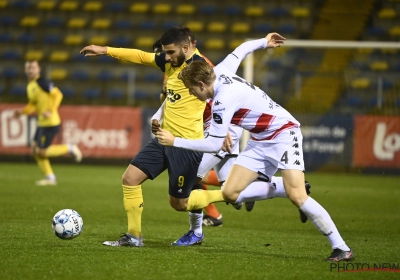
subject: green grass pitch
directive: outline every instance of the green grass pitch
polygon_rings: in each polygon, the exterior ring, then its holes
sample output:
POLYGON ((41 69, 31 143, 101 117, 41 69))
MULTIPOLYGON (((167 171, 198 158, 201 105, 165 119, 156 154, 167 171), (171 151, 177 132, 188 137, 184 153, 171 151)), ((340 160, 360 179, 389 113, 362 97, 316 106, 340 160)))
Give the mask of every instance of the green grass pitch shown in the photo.
MULTIPOLYGON (((145 248, 113 248, 101 245, 104 240, 114 240, 126 231, 126 217, 122 202, 121 178, 126 166, 99 166, 54 164, 53 168, 58 177, 58 187, 36 187, 33 182, 41 177, 35 164, 0 163, 0 279, 7 279, 232 279, 400 279, 400 273, 392 271, 340 272, 323 260, 332 252, 328 241, 311 223, 301 224, 297 212, 288 199, 277 198, 272 200, 257 202, 253 211, 249 213, 243 209, 238 211, 223 203, 217 204, 225 220, 222 228, 204 228, 205 240, 201 246, 174 248, 169 244, 188 230, 188 214, 174 211, 168 204, 167 174, 163 174, 153 181, 147 181, 143 186, 144 201, 145 205, 142 220, 145 248), (73 240, 60 240, 52 233, 51 222, 54 213, 65 208, 71 208, 79 212, 83 218, 84 226, 82 235, 73 240)), ((312 185, 312 196, 327 209, 345 240, 355 253, 357 259, 351 263, 375 265, 394 264, 400 270, 400 177, 357 174, 309 173, 305 175, 312 185)))

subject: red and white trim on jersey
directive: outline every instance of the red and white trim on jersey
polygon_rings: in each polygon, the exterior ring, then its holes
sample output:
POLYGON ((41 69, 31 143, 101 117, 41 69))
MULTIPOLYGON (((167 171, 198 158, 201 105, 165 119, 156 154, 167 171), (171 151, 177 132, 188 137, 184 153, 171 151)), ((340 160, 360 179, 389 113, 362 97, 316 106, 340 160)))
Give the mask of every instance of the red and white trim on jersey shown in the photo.
POLYGON ((251 139, 255 141, 260 141, 271 140, 275 138, 282 132, 287 129, 293 128, 296 127, 296 128, 299 127, 298 125, 293 123, 289 121, 289 122, 284 125, 278 129, 274 131, 275 132, 271 135, 265 138, 261 139, 257 139, 252 136, 251 139))

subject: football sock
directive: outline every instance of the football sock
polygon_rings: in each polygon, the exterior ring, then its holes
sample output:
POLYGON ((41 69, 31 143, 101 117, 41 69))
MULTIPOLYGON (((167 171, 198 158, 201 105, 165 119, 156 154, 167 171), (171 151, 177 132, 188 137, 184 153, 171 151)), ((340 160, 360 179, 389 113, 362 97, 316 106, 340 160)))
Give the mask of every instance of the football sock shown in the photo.
POLYGON ((217 174, 215 170, 210 170, 208 174, 207 182, 205 182, 206 184, 216 186, 220 186, 220 182, 218 180, 217 174))
POLYGON ((275 191, 275 186, 271 183, 269 183, 261 181, 255 181, 246 187, 239 195, 235 203, 245 202, 249 202, 259 200, 264 200, 272 198, 276 196, 275 191))
MULTIPOLYGON (((212 203, 210 204, 204 208, 204 209, 209 217, 210 216, 214 218, 218 218, 220 215, 220 214, 215 204, 212 203)), ((205 184, 201 184, 203 189, 204 190, 208 190, 207 186, 205 184)))
POLYGON ((128 224, 128 233, 129 233, 138 238, 142 236, 141 229, 141 218, 143 210, 143 199, 141 185, 133 186, 127 186, 123 185, 123 197, 124 195, 123 201, 125 210, 127 214, 128 224))
POLYGON ((62 144, 58 145, 52 145, 47 148, 45 153, 46 157, 56 157, 70 153, 69 152, 69 145, 65 144, 62 144))
POLYGON ((345 243, 338 231, 335 225, 327 211, 317 202, 313 198, 309 197, 299 209, 306 215, 314 225, 323 235, 327 237, 331 244, 333 248, 338 248, 345 251, 349 251, 350 249, 345 243))
MULTIPOLYGON (((42 158, 38 156, 35 156, 35 161, 36 159, 37 164, 42 172, 46 177, 47 178, 52 175, 54 176, 53 170, 52 170, 49 159, 45 158, 42 158)), ((54 178, 55 180, 55 177, 54 178)))
POLYGON ((221 190, 193 190, 190 194, 187 204, 187 211, 190 211, 204 208, 211 203, 224 201, 221 190))
POLYGON ((202 235, 202 229, 203 211, 202 213, 201 209, 199 213, 191 212, 189 212, 189 216, 190 230, 192 230, 197 237, 198 235, 198 237, 202 235))
POLYGON ((284 186, 283 182, 283 178, 281 177, 272 176, 271 181, 271 183, 275 184, 276 188, 276 197, 288 198, 287 197, 287 196, 284 186))

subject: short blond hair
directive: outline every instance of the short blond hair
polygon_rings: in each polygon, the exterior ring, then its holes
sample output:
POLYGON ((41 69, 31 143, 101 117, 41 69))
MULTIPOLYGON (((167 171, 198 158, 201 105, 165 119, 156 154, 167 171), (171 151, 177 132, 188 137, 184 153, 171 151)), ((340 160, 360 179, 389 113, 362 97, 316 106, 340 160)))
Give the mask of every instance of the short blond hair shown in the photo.
POLYGON ((215 74, 212 67, 207 62, 202 60, 197 60, 199 61, 194 61, 190 63, 187 67, 182 70, 179 75, 178 78, 184 82, 185 84, 196 85, 201 81, 206 85, 210 85, 215 79, 215 74))

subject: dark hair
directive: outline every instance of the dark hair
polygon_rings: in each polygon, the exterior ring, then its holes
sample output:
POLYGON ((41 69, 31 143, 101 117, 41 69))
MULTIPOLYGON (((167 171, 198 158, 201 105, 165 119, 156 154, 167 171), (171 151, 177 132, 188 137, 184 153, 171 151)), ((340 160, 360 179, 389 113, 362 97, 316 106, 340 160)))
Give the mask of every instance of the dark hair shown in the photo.
POLYGON ((171 27, 161 36, 160 41, 161 45, 166 45, 173 44, 177 46, 180 46, 184 44, 188 44, 189 46, 189 40, 188 35, 185 30, 184 28, 178 27, 171 27))
POLYGON ((183 28, 185 31, 188 37, 190 37, 191 44, 192 43, 194 43, 196 39, 195 40, 195 36, 191 29, 187 27, 183 27, 183 28))

